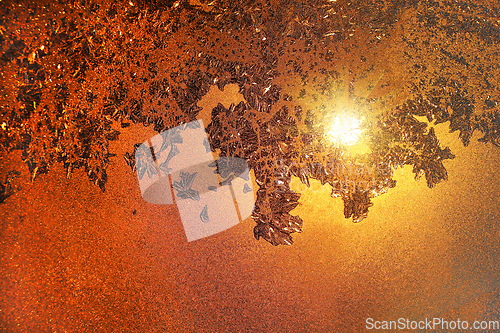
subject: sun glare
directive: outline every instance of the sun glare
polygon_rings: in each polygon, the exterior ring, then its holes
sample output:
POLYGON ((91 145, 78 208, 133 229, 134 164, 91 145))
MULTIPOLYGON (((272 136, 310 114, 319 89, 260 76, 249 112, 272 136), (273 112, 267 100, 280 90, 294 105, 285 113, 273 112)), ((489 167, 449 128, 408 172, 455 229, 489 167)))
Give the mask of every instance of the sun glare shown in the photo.
POLYGON ((332 123, 327 134, 332 143, 339 145, 345 145, 349 146, 353 145, 357 143, 363 131, 360 126, 361 126, 361 121, 353 117, 342 115, 334 118, 332 123))

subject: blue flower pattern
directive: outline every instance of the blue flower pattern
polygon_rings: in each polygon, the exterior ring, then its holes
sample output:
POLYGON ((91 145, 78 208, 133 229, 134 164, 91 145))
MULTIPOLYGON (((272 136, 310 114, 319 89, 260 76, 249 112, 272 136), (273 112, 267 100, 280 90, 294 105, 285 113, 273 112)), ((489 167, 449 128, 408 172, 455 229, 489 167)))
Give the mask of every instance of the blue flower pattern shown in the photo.
POLYGON ((243 188, 243 193, 245 194, 252 191, 252 190, 248 184, 246 182, 243 188))
POLYGON ((138 173, 139 180, 142 180, 143 176, 147 173, 148 177, 151 178, 152 176, 157 174, 157 170, 154 164, 150 149, 146 144, 141 144, 138 148, 135 153, 136 164, 136 168, 138 173))
POLYGON ((168 154, 166 159, 159 165, 160 170, 166 175, 169 174, 172 169, 169 166, 169 164, 172 158, 178 154, 180 152, 178 148, 175 144, 171 144, 170 150, 168 154))
POLYGON ((200 214, 200 220, 204 223, 208 223, 209 221, 208 211, 208 207, 209 206, 205 205, 200 214))
POLYGON ((199 192, 192 189, 192 185, 197 173, 195 172, 191 174, 186 172, 180 171, 180 181, 174 181, 172 186, 177 192, 177 196, 183 199, 189 199, 197 201, 201 200, 200 199, 199 192))
POLYGON ((171 159, 175 156, 180 153, 180 152, 176 144, 182 144, 183 140, 180 134, 180 130, 178 128, 174 128, 160 133, 162 137, 162 143, 159 149, 154 151, 159 155, 168 150, 168 154, 164 162, 159 165, 160 170, 165 174, 169 174, 172 169, 169 166, 171 159))
POLYGON ((231 185, 232 180, 236 177, 238 177, 247 181, 250 179, 249 174, 248 165, 245 160, 240 158, 224 157, 219 157, 216 164, 215 160, 209 166, 213 167, 217 166, 217 170, 214 171, 214 174, 218 172, 223 180, 221 182, 221 186, 227 185, 231 185))
POLYGON ((204 138, 203 143, 203 144, 205 147, 207 153, 211 152, 211 148, 209 142, 207 138, 204 138))

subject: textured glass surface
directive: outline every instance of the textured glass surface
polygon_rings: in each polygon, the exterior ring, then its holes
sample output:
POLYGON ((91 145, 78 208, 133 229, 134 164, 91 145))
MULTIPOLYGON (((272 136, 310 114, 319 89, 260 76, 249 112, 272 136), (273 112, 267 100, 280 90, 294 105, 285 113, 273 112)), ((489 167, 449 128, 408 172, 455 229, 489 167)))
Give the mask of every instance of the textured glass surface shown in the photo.
MULTIPOLYGON (((291 1, 168 1, 56 1, 52 2, 1 0, 0 9, 0 331, 138 332, 157 331, 363 331, 368 317, 380 320, 440 318, 473 320, 498 320, 499 155, 500 125, 499 7, 496 1, 297 0, 291 1), (193 188, 200 171, 179 168, 173 194, 194 202, 231 183, 233 196, 256 193, 255 206, 238 209, 244 223, 188 244, 178 206, 145 202, 138 183, 171 172, 184 140, 168 129, 194 126, 195 120, 202 120, 208 137, 196 146, 201 155, 212 151, 222 163, 217 176, 223 184, 208 185, 205 193, 193 188), (227 165, 235 168, 241 176, 227 172, 227 165), (150 139, 154 149, 140 145, 150 139)), ((208 204, 196 208, 196 218, 206 225, 214 216, 208 204)))

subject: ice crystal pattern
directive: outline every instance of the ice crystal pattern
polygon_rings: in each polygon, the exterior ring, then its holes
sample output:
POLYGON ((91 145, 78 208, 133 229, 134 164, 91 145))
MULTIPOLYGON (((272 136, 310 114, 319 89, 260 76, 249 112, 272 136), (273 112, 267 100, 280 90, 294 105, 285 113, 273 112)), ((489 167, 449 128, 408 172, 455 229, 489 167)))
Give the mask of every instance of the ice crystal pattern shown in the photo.
MULTIPOLYGON (((293 243, 291 234, 302 231, 302 219, 290 214, 301 196, 290 189, 291 177, 297 177, 308 186, 310 177, 332 187, 332 196, 343 199, 345 217, 357 222, 366 218, 373 197, 383 194, 396 185, 391 170, 404 164, 412 167, 417 178, 423 175, 431 188, 448 177, 444 163, 454 156, 449 149, 441 146, 433 130, 413 116, 424 116, 435 124, 449 122, 450 131, 458 131, 460 140, 467 146, 476 130, 482 133, 480 141, 500 146, 500 66, 498 59, 500 28, 496 3, 476 0, 410 1, 388 0, 344 1, 312 0, 284 1, 179 1, 151 2, 53 1, 48 5, 6 0, 0 8, 0 61, 2 80, 0 91, 0 151, 5 154, 19 150, 33 180, 50 169, 54 163, 62 163, 69 177, 74 169, 83 168, 89 179, 104 191, 109 160, 115 156, 110 150, 110 142, 119 138, 118 126, 125 129, 133 124, 143 124, 159 132, 193 122, 200 112, 199 101, 214 84, 222 91, 227 84, 237 84, 246 102, 226 108, 220 105, 213 109, 210 123, 206 124, 210 146, 224 157, 238 157, 246 160, 259 186, 253 217, 255 221, 254 236, 276 245, 293 243), (324 122, 344 101, 362 112, 372 126, 364 132, 371 137, 371 154, 361 161, 325 145, 324 122), (339 165, 355 170, 360 163, 372 170, 387 169, 391 172, 340 171, 339 165)), ((140 177, 155 175, 156 171, 146 150, 137 155, 128 153, 124 157, 130 167, 136 166, 140 177)), ((177 154, 175 137, 164 148, 165 160, 159 169, 168 173, 170 160, 177 154)))

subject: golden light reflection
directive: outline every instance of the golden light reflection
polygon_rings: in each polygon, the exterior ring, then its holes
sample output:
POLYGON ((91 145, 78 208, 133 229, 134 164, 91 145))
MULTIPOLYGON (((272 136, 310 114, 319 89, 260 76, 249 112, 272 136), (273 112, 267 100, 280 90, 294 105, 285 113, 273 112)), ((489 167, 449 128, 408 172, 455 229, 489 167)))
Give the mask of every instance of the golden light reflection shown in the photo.
POLYGON ((331 142, 337 145, 350 146, 355 145, 359 140, 364 130, 361 127, 361 120, 351 116, 343 115, 339 115, 333 119, 332 123, 327 133, 327 135, 331 142))
POLYGON ((370 131, 366 129, 364 125, 366 121, 365 116, 358 115, 344 111, 334 116, 328 120, 326 120, 326 129, 325 134, 327 142, 328 141, 334 146, 343 150, 346 154, 352 158, 356 158, 364 156, 371 153, 371 138, 370 131))

